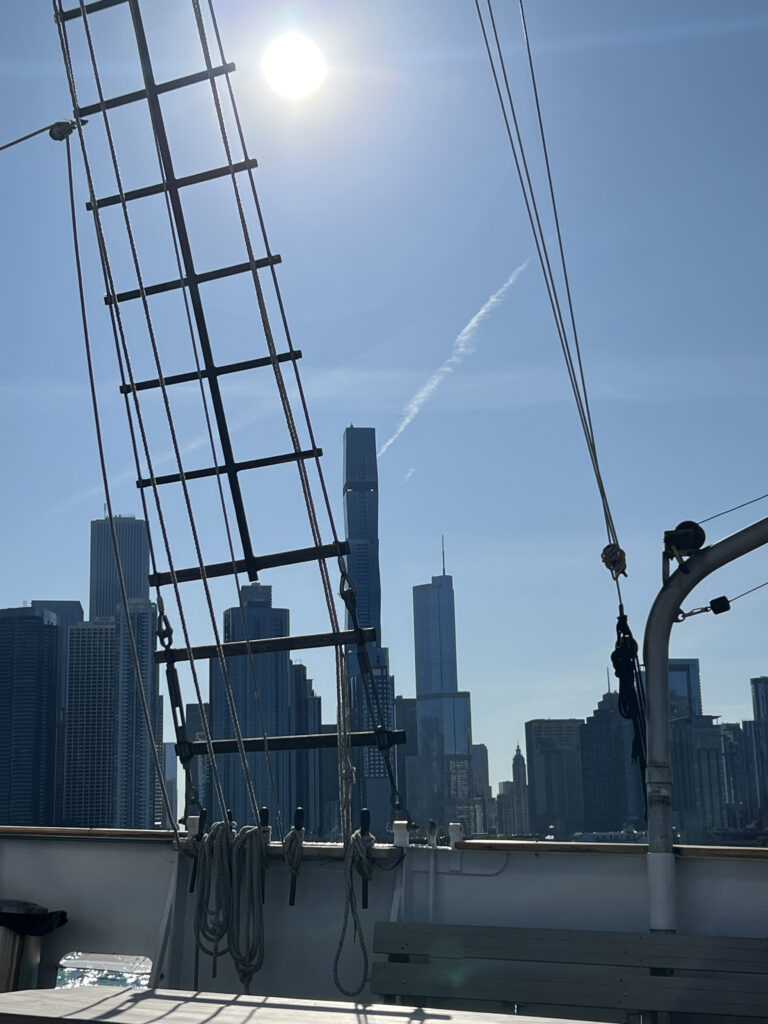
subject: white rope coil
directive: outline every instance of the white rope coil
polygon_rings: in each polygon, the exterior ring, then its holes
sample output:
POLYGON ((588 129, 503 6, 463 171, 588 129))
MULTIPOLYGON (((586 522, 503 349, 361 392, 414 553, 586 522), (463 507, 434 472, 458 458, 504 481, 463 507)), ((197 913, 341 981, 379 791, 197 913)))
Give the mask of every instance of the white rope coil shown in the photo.
POLYGON ((233 833, 227 823, 219 821, 213 824, 209 832, 202 837, 198 857, 194 925, 195 937, 198 949, 213 958, 212 975, 216 978, 216 968, 218 956, 228 953, 227 937, 229 933, 232 903, 232 847, 233 833))

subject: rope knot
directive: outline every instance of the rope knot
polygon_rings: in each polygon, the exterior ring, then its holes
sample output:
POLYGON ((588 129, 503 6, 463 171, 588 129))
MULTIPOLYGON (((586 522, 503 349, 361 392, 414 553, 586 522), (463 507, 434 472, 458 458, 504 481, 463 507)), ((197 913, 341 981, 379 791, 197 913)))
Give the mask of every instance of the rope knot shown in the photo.
POLYGON ((375 836, 369 832, 365 835, 359 829, 354 832, 350 838, 350 847, 352 864, 354 867, 363 878, 370 880, 373 873, 373 863, 369 856, 369 852, 375 843, 375 836))
POLYGON ((626 557, 625 553, 618 543, 610 543, 604 547, 601 555, 601 559, 603 563, 610 572, 613 579, 616 582, 621 575, 626 576, 626 557))

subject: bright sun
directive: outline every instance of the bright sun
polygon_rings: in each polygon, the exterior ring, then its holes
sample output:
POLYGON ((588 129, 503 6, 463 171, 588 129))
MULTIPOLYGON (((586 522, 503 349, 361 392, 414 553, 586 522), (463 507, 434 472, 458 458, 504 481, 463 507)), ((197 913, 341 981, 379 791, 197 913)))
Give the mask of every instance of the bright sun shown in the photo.
POLYGON ((262 61, 262 71, 271 89, 279 95, 289 99, 296 100, 304 98, 315 92, 321 85, 327 74, 328 69, 319 47, 309 38, 297 32, 288 32, 278 37, 268 46, 262 61))

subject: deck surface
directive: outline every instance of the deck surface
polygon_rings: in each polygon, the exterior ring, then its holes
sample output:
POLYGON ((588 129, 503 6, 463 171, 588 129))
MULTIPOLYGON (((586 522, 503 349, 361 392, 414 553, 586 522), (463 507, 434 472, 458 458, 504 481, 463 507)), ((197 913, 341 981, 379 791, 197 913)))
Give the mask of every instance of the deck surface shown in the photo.
MULTIPOLYGON (((97 987, 81 987, 72 989, 36 990, 0 994, 0 1024, 48 1024, 53 1021, 70 1020, 119 1024, 238 1024, 344 1024, 476 1024, 479 1014, 444 1010, 418 1009, 404 1006, 339 1003, 256 996, 97 987)), ((565 1024, 560 1018, 519 1016, 514 1019, 521 1024, 565 1024)), ((510 1024, 510 1016, 482 1013, 483 1024, 510 1024)), ((567 1024, 590 1024, 590 1022, 569 1020, 567 1024)))

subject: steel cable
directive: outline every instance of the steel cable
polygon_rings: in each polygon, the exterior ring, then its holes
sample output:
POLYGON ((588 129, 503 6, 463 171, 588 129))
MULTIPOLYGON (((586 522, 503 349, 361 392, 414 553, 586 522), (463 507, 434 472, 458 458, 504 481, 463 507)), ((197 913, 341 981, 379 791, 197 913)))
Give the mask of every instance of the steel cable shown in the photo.
POLYGON ((178 845, 180 834, 171 805, 152 724, 143 678, 135 633, 133 626, 119 546, 116 534, 98 402, 85 298, 77 224, 75 195, 70 138, 64 140, 66 144, 67 170, 72 230, 79 302, 87 367, 98 453, 118 578, 130 649, 144 721, 165 811, 174 833, 178 845))
MULTIPOLYGON (((531 228, 571 385, 601 501, 609 544, 618 547, 618 538, 598 460, 581 353, 578 337, 559 221, 538 93, 522 3, 520 5, 539 126, 555 223, 576 356, 574 361, 558 295, 557 288, 540 219, 523 143, 491 2, 487 0, 488 10, 514 128, 514 137, 479 0, 474 0, 487 54, 531 228)), ((618 575, 622 572, 611 570, 620 595, 618 575)))

